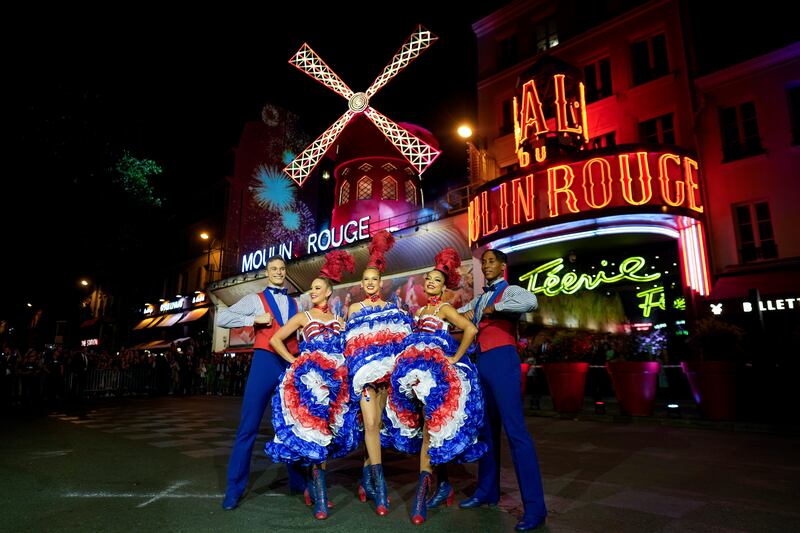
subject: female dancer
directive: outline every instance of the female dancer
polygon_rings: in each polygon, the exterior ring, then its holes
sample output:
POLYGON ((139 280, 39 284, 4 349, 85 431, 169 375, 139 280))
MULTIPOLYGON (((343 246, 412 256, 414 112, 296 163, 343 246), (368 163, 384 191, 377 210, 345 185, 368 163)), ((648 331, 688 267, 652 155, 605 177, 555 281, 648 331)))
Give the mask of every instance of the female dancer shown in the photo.
POLYGON ((363 419, 364 439, 368 457, 363 469, 363 476, 359 486, 360 501, 366 501, 367 496, 375 500, 377 514, 383 516, 387 514, 389 505, 382 465, 380 433, 383 409, 386 403, 388 382, 401 341, 411 332, 411 318, 394 304, 385 302, 381 296, 381 274, 385 268, 384 254, 394 245, 394 239, 391 234, 384 230, 375 234, 369 248, 370 260, 363 273, 361 285, 366 295, 365 300, 351 305, 348 311, 344 354, 347 361, 351 383, 351 397, 354 402, 358 399, 363 419))
POLYGON ((466 355, 477 333, 477 328, 451 305, 441 301, 445 287, 452 289, 458 287, 460 276, 457 270, 461 262, 458 254, 453 248, 446 248, 435 257, 436 267, 425 275, 424 289, 428 299, 427 305, 418 311, 414 324, 414 332, 405 339, 403 350, 399 353, 392 373, 384 427, 391 445, 404 453, 420 453, 420 475, 411 517, 413 524, 421 524, 425 521, 427 508, 445 503, 452 504, 454 491, 447 478, 446 462, 474 462, 486 452, 486 445, 477 441, 483 417, 484 407, 477 371, 466 355), (442 465, 437 468, 439 486, 431 501, 427 500, 432 481, 433 465, 442 465), (448 323, 463 330, 461 341, 457 344, 448 331, 448 323))
POLYGON ((339 282, 343 270, 355 271, 353 258, 344 251, 329 252, 319 275, 311 284, 310 295, 314 307, 309 311, 295 314, 270 340, 273 350, 291 364, 282 377, 273 397, 272 416, 275 437, 264 449, 274 462, 298 463, 311 466, 310 481, 305 493, 307 505, 315 504, 315 517, 321 520, 327 518, 329 506, 325 476, 325 461, 329 458, 342 457, 357 447, 355 410, 351 407, 347 367, 342 353, 343 345, 341 334, 344 328, 343 319, 330 313, 327 303, 332 293, 333 284, 339 282), (303 339, 298 357, 291 356, 283 341, 300 329, 303 339))

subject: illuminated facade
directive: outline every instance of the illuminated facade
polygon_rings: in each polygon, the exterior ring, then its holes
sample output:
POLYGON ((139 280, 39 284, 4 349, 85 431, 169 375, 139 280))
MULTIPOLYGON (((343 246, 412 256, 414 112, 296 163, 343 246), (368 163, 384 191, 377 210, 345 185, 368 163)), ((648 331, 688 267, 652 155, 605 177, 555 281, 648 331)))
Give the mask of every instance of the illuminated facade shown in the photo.
POLYGON ((695 84, 702 105, 698 114, 698 132, 699 157, 707 178, 706 200, 712 248, 712 262, 717 277, 708 306, 714 305, 720 317, 751 323, 758 315, 768 329, 790 331, 800 323, 799 311, 793 303, 800 294, 800 238, 796 235, 800 221, 800 116, 800 42, 696 79, 695 84))
POLYGON ((685 322, 687 307, 694 310, 711 290, 705 226, 705 174, 694 149, 691 99, 677 2, 653 2, 619 13, 608 13, 605 21, 585 29, 576 15, 580 2, 515 2, 474 24, 479 52, 478 114, 480 142, 489 162, 484 175, 473 177, 473 192, 469 206, 469 237, 476 259, 484 249, 499 249, 510 256, 509 279, 540 295, 541 311, 529 318, 541 325, 618 332, 667 324, 672 332, 685 322))

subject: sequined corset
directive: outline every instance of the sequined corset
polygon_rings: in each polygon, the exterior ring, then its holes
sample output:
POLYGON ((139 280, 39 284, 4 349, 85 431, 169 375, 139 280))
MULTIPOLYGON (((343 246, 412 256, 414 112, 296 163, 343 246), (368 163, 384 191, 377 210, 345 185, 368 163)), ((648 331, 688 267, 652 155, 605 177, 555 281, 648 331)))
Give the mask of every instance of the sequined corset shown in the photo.
POLYGON ((309 323, 303 328, 302 333, 303 337, 306 342, 310 341, 321 335, 324 340, 328 340, 334 336, 340 335, 343 329, 341 324, 338 318, 334 318, 333 320, 324 322, 311 318, 310 314, 306 312, 309 323))

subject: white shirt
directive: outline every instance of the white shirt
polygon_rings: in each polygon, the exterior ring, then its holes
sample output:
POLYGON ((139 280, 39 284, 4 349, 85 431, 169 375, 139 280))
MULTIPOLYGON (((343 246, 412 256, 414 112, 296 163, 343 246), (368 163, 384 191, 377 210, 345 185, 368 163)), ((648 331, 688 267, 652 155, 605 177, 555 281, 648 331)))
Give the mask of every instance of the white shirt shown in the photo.
MULTIPOLYGON (((535 295, 519 286, 513 285, 508 285, 497 304, 495 304, 495 310, 499 312, 516 313, 525 313, 533 311, 538 308, 538 302, 535 295)), ((480 321, 484 310, 489 304, 490 295, 494 292, 492 290, 481 294, 459 309, 458 312, 462 314, 470 310, 475 310, 476 316, 476 322, 480 321)), ((500 277, 491 282, 489 286, 493 288, 496 284, 501 282, 503 278, 500 277)))
MULTIPOLYGON (((245 296, 230 307, 221 311, 217 315, 217 326, 225 328, 232 328, 246 326, 252 326, 256 317, 267 312, 258 293, 253 293, 245 296)), ((282 321, 285 324, 290 317, 288 316, 289 308, 289 296, 280 294, 272 294, 280 312, 282 321)), ((268 287, 281 288, 273 285, 268 285, 268 287)), ((297 310, 300 311, 300 305, 297 310)))

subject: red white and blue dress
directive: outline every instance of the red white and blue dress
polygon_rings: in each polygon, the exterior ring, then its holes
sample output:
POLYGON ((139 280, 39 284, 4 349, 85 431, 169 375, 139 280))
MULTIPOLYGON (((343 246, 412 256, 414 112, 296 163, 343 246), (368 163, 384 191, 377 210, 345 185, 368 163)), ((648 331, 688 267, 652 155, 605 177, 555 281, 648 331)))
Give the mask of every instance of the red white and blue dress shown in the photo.
POLYGON ((466 354, 455 364, 451 364, 445 357, 454 355, 460 345, 448 332, 448 323, 437 316, 442 304, 435 308, 434 313, 420 316, 415 319, 413 333, 406 338, 403 350, 399 353, 391 376, 389 396, 385 412, 381 441, 383 446, 390 446, 404 453, 415 454, 420 453, 422 442, 423 422, 427 422, 430 437, 429 454, 432 464, 472 462, 480 458, 487 450, 486 444, 477 441, 484 416, 484 401, 477 370, 466 354))
POLYGON ((281 377, 272 399, 272 420, 275 433, 273 441, 266 444, 264 452, 276 462, 311 464, 318 464, 332 458, 341 457, 353 451, 358 445, 354 430, 356 410, 351 407, 347 365, 342 354, 343 348, 342 326, 338 317, 326 322, 314 319, 306 312, 308 323, 303 329, 299 356, 287 369, 281 377))
POLYGON ((388 383, 392 371, 397 353, 402 349, 402 343, 412 330, 412 321, 409 315, 392 303, 387 303, 383 306, 368 306, 361 302, 362 308, 351 315, 348 319, 344 336, 345 340, 344 354, 349 371, 352 401, 359 402, 365 387, 388 383))

